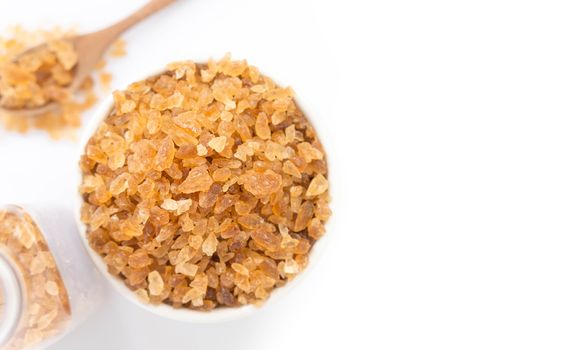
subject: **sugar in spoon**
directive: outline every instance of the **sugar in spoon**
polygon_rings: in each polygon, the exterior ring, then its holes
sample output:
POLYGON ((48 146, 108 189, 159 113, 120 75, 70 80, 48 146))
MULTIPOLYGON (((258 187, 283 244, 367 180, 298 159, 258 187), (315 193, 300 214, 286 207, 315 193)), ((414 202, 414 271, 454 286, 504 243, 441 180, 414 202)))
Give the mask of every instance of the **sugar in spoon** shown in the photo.
MULTIPOLYGON (((72 82, 65 88, 71 93, 77 90, 94 69, 96 65, 110 46, 111 46, 122 33, 151 15, 178 0, 151 0, 144 6, 131 15, 116 23, 104 29, 91 33, 62 39, 72 44, 77 55, 77 63, 74 68, 72 82)), ((58 103, 51 101, 41 106, 30 108, 23 108, 13 109, 0 106, 0 110, 24 116, 33 116, 52 111, 58 108, 58 103)), ((48 43, 44 43, 37 46, 30 48, 13 59, 16 61, 23 56, 45 48, 48 43)))

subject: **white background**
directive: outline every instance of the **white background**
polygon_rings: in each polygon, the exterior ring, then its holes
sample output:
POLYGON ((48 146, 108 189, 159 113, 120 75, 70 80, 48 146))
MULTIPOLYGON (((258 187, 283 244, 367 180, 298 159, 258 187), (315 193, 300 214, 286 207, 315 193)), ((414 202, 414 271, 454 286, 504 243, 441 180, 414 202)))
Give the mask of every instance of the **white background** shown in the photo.
MULTIPOLYGON (((327 236, 329 246, 307 278, 282 300, 241 321, 215 325, 182 324, 150 315, 109 290, 107 301, 85 325, 51 348, 59 350, 94 349, 299 349, 312 348, 379 349, 560 349, 562 345, 562 229, 562 118, 562 12, 558 1, 477 0, 463 1, 184 0, 126 34, 129 56, 110 65, 116 76, 114 88, 124 87, 149 66, 161 66, 173 59, 219 57, 228 50, 237 58, 245 58, 284 84, 290 84, 305 103, 329 153, 334 213, 327 236)), ((75 172, 75 142, 53 142, 41 133, 24 136, 0 133, 0 198, 2 202, 49 202, 70 207, 75 189, 68 185, 75 172)), ((141 5, 144 0, 48 0, 0 1, 0 25, 23 23, 33 26, 78 24, 84 32, 105 26, 141 5)))

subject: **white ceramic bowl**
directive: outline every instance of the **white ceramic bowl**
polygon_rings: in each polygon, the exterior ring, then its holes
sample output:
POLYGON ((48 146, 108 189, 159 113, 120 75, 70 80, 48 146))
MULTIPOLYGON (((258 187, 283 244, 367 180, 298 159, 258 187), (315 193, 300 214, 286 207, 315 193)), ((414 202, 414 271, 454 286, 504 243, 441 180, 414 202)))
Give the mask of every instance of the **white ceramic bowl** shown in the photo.
MULTIPOLYGON (((155 305, 143 303, 125 284, 122 280, 112 275, 107 271, 107 267, 101 256, 90 247, 86 235, 86 228, 80 219, 80 208, 83 202, 82 197, 76 190, 75 217, 78 226, 81 239, 94 263, 113 287, 117 291, 132 303, 159 316, 180 321, 196 323, 211 323, 235 320, 246 316, 275 302, 306 277, 325 248, 329 234, 329 229, 327 235, 314 244, 309 256, 309 264, 306 269, 283 287, 275 289, 263 306, 258 307, 250 305, 233 308, 218 308, 208 312, 192 310, 187 308, 177 309, 165 304, 155 305)), ((87 142, 97 129, 99 125, 113 109, 113 97, 109 95, 101 104, 83 130, 79 146, 78 161, 83 153, 87 142)), ((147 70, 145 74, 139 75, 138 81, 162 73, 162 66, 157 69, 147 70)), ((308 111, 302 101, 298 100, 298 104, 301 109, 314 125, 314 115, 308 111)), ((80 168, 77 166, 79 183, 82 178, 80 168)), ((76 183, 76 189, 81 185, 76 183)), ((267 75, 273 79, 276 77, 267 75)))

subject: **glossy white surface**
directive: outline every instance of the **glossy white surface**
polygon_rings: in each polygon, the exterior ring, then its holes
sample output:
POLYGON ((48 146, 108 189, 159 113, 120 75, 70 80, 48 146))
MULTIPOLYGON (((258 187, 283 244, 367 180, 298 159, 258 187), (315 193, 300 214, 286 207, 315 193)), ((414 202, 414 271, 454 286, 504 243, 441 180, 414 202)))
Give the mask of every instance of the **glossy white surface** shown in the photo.
MULTIPOLYGON (((137 77, 137 68, 181 58, 220 56, 227 50, 291 84, 299 97, 306 99, 318 114, 312 117, 329 153, 334 202, 328 247, 311 274, 279 301, 242 320, 220 324, 187 324, 158 317, 140 309, 110 289, 106 303, 85 325, 51 348, 56 350, 243 349, 558 349, 562 348, 562 280, 560 274, 562 263, 562 162, 562 102, 561 6, 559 1, 442 0, 416 1, 181 0, 182 4, 159 14, 127 35, 129 57, 112 62, 111 69, 118 74, 113 87, 121 87, 137 77)), ((75 142, 52 142, 40 133, 25 138, 1 133, 0 138, 0 197, 2 201, 54 201, 72 207, 75 142)), ((48 0, 0 1, 0 24, 19 22, 31 24, 76 23, 85 31, 106 25, 141 4, 143 0, 48 0)))

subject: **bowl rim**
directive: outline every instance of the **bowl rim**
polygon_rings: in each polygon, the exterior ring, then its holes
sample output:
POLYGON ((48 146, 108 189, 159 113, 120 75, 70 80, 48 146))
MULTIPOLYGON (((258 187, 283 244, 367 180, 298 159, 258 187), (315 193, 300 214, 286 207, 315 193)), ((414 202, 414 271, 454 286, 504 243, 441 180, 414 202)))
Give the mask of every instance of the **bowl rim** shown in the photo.
MULTIPOLYGON (((327 234, 315 242, 308 255, 308 263, 305 269, 284 286, 279 288, 275 288, 261 306, 251 304, 238 307, 226 308, 217 308, 210 311, 201 311, 184 308, 175 308, 167 304, 152 304, 142 302, 125 284, 122 280, 108 272, 107 267, 101 256, 90 247, 86 234, 86 225, 81 222, 81 208, 83 200, 78 190, 82 180, 82 173, 79 166, 80 159, 90 138, 96 131, 101 123, 112 110, 114 105, 113 97, 110 93, 98 106, 82 130, 79 139, 76 157, 76 182, 74 187, 75 191, 74 216, 80 238, 94 264, 101 274, 118 293, 133 304, 153 314, 173 320, 191 323, 216 323, 237 320, 278 302, 284 295, 293 290, 295 286, 301 283, 310 272, 324 252, 331 235, 327 234)), ((161 66, 147 70, 132 81, 137 82, 164 73, 169 70, 161 66)), ((314 122, 310 117, 309 110, 296 96, 295 100, 314 128, 314 122)), ((264 74, 278 83, 279 81, 271 75, 264 74)), ((330 220, 325 224, 327 233, 330 220)), ((206 60, 194 60, 194 62, 206 62, 206 60)))

